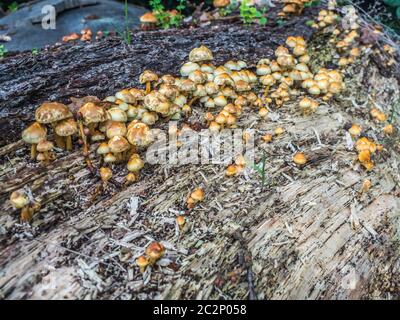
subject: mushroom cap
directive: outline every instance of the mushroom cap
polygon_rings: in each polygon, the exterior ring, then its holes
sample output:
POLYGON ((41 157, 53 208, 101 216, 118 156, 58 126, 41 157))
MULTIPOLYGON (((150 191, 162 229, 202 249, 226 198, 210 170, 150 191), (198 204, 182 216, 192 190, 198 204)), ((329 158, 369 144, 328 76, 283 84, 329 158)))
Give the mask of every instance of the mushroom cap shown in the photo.
POLYGON ((117 107, 115 107, 110 109, 106 112, 108 113, 109 117, 112 121, 122 122, 126 122, 128 119, 126 112, 117 107))
POLYGON ((129 149, 130 147, 129 143, 124 137, 120 136, 115 136, 109 140, 108 143, 109 148, 112 153, 118 153, 123 152, 129 149))
POLYGON ((201 71, 200 70, 196 70, 189 74, 189 79, 193 81, 193 82, 197 84, 201 84, 205 82, 206 82, 207 78, 205 74, 201 71))
POLYGON ((29 200, 25 193, 22 191, 18 190, 13 192, 12 193, 10 196, 10 201, 14 208, 15 207, 16 209, 20 209, 26 206, 29 202, 29 200))
POLYGON ((300 165, 304 165, 307 161, 307 160, 304 154, 300 152, 296 153, 293 157, 293 160, 296 164, 300 165))
POLYGON ((78 131, 78 129, 76 121, 72 118, 68 118, 68 119, 63 120, 58 123, 55 128, 55 131, 58 136, 70 136, 74 134, 78 131))
POLYGON ((101 155, 104 154, 108 154, 110 151, 110 149, 107 142, 102 142, 97 149, 97 154, 101 155))
POLYGON ((142 84, 149 82, 157 81, 158 79, 158 75, 152 71, 150 70, 146 70, 140 75, 139 80, 139 82, 142 84))
POLYGON ((129 93, 138 101, 140 101, 144 99, 145 95, 146 95, 144 90, 135 88, 131 88, 130 90, 129 88, 129 93))
POLYGON ((167 98, 164 95, 157 91, 152 91, 145 97, 144 104, 150 111, 154 111, 159 113, 163 115, 167 115, 169 111, 171 104, 167 98))
POLYGON ((158 117, 157 113, 153 112, 149 112, 148 111, 144 112, 141 118, 141 121, 146 124, 149 125, 154 125, 158 119, 158 117))
POLYGON ((22 138, 24 142, 31 144, 37 144, 41 141, 46 139, 47 132, 46 128, 40 125, 40 123, 36 122, 35 122, 27 128, 22 132, 22 138))
POLYGON ((188 92, 194 91, 196 90, 196 86, 195 84, 192 80, 188 79, 185 79, 181 81, 179 88, 181 91, 188 92))
POLYGON ((136 101, 136 100, 131 93, 129 89, 123 89, 115 94, 115 97, 118 99, 122 100, 123 102, 130 103, 135 103, 136 101))
POLYGON ((113 174, 112 175, 112 170, 110 168, 106 167, 101 167, 99 171, 100 171, 100 174, 102 181, 107 181, 111 178, 113 174))
POLYGON ((196 70, 200 70, 200 66, 196 63, 192 62, 187 62, 183 64, 180 69, 180 74, 184 77, 188 76, 191 73, 196 70))
POLYGON ((175 77, 169 74, 164 74, 166 75, 163 75, 160 79, 163 84, 168 84, 172 85, 175 84, 175 77))
POLYGON ((108 115, 105 109, 92 102, 87 102, 89 103, 86 103, 80 108, 78 112, 82 114, 83 119, 85 123, 86 124, 102 122, 108 120, 108 115))
POLYGON ((159 88, 159 92, 172 101, 175 100, 175 99, 179 93, 178 87, 173 84, 164 83, 162 84, 161 84, 159 88))
POLYGON ((40 141, 37 145, 37 151, 40 152, 45 152, 50 151, 52 150, 54 146, 52 142, 44 140, 42 141, 40 141))
POLYGON ((214 7, 218 8, 222 8, 228 6, 230 4, 230 0, 214 0, 213 3, 214 7))
POLYGON ((109 163, 116 162, 117 160, 115 156, 111 153, 107 153, 105 157, 104 156, 104 161, 105 163, 109 163))
POLYGON ((236 175, 238 173, 237 166, 235 165, 229 165, 226 170, 226 176, 230 177, 236 175))
POLYGON ((235 86, 237 91, 240 92, 247 91, 251 90, 251 86, 246 82, 242 80, 237 80, 239 81, 235 82, 235 86))
POLYGON ((192 62, 197 62, 213 60, 213 55, 210 49, 209 49, 203 45, 199 46, 201 47, 195 48, 189 53, 189 61, 192 62))
POLYGON ((157 23, 157 19, 155 15, 151 12, 148 12, 144 14, 140 17, 140 22, 144 23, 148 23, 150 24, 155 23, 153 24, 157 23))
POLYGON ((66 118, 72 117, 72 113, 71 112, 66 105, 56 102, 48 102, 44 103, 37 109, 35 113, 35 117, 37 122, 47 124, 45 123, 50 123, 62 120, 66 118))
POLYGON ((234 82, 232 78, 231 78, 229 74, 225 73, 222 73, 218 75, 214 78, 214 83, 219 86, 226 86, 224 85, 234 86, 234 82))
POLYGON ((164 246, 162 244, 155 241, 154 241, 149 244, 150 245, 146 248, 145 252, 148 257, 152 260, 154 261, 157 260, 164 254, 165 250, 164 246))
POLYGON ((134 123, 129 125, 128 127, 127 138, 130 144, 140 147, 149 145, 153 140, 153 136, 149 126, 141 122, 136 122, 134 123))
POLYGON ((105 139, 105 135, 102 133, 98 131, 94 131, 96 132, 90 136, 92 137, 90 137, 93 142, 101 141, 105 139))
POLYGON ((125 136, 127 129, 125 124, 121 122, 113 121, 108 127, 106 131, 106 134, 109 139, 113 138, 115 136, 125 136))
POLYGON ((144 166, 144 162, 140 157, 138 154, 133 154, 130 158, 127 164, 127 167, 129 171, 133 172, 137 172, 141 170, 144 166))
POLYGON ((196 189, 191 193, 190 197, 194 199, 196 201, 203 201, 204 199, 204 192, 202 188, 198 188, 196 189))

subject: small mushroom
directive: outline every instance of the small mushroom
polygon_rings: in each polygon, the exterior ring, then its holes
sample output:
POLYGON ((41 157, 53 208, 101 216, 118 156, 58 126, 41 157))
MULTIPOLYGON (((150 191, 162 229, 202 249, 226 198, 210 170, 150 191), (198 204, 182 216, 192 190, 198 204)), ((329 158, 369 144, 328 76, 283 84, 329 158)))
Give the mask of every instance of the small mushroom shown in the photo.
POLYGON ((63 139, 55 132, 55 128, 59 120, 60 121, 72 117, 73 115, 66 105, 56 102, 45 102, 36 110, 35 115, 36 121, 42 124, 51 124, 53 128, 55 136, 56 144, 58 147, 63 148, 64 144, 63 139))
POLYGON ((156 263, 164 254, 165 253, 165 249, 163 245, 161 243, 154 241, 150 243, 145 250, 145 253, 149 261, 149 264, 152 265, 156 263))
MULTIPOLYGON (((43 154, 43 159, 42 161, 46 163, 50 160, 49 154, 52 150, 54 146, 52 142, 44 140, 42 141, 40 141, 37 145, 37 151, 43 154)), ((41 158, 37 159, 40 160, 40 159, 41 158)))
POLYGON ((195 63, 199 62, 203 62, 213 60, 213 56, 211 50, 206 47, 202 45, 202 46, 199 47, 192 50, 189 54, 189 61, 195 63))
POLYGON ((78 120, 81 137, 84 143, 84 154, 87 155, 89 151, 87 141, 87 137, 84 131, 83 124, 87 125, 89 129, 89 134, 94 136, 97 123, 105 122, 109 118, 108 114, 105 109, 100 106, 96 103, 92 102, 88 102, 83 105, 78 111, 78 120))
POLYGON ((63 120, 58 123, 55 128, 55 131, 58 136, 66 138, 65 139, 65 146, 66 150, 71 151, 72 149, 72 134, 73 136, 76 132, 77 134, 78 129, 76 121, 72 118, 68 118, 68 119, 63 120))
POLYGON ((152 71, 148 70, 146 70, 140 75, 139 80, 139 82, 142 84, 146 84, 146 94, 149 94, 151 91, 151 84, 152 82, 156 82, 158 79, 158 78, 157 74, 152 71))
POLYGON ((126 151, 128 151, 131 147, 129 143, 124 137, 120 136, 114 136, 108 141, 108 145, 110 149, 110 152, 116 157, 117 161, 121 161, 124 160, 126 151))
POLYGON ((301 152, 296 153, 293 157, 293 160, 295 164, 301 166, 305 164, 306 164, 307 160, 306 156, 301 152))
POLYGON ((108 182, 111 178, 113 174, 111 169, 107 167, 101 167, 99 171, 100 173, 101 180, 103 181, 103 188, 106 189, 107 187, 108 182))
POLYGON ((32 160, 36 159, 37 150, 36 148, 38 143, 46 139, 47 133, 47 129, 39 124, 41 123, 35 122, 27 128, 22 132, 22 138, 24 142, 31 144, 31 158, 32 160))
POLYGON ((29 207, 29 200, 27 196, 24 191, 20 190, 16 191, 14 191, 10 196, 10 201, 13 207, 17 209, 21 209, 21 215, 20 213, 21 221, 26 222, 30 220, 32 216, 32 212, 29 207))
POLYGON ((139 256, 136 260, 136 264, 137 264, 139 268, 141 273, 144 273, 148 265, 150 264, 149 259, 142 255, 143 256, 139 256))
POLYGON ((181 215, 179 215, 176 217, 176 221, 179 228, 181 230, 183 229, 186 222, 185 216, 181 215))

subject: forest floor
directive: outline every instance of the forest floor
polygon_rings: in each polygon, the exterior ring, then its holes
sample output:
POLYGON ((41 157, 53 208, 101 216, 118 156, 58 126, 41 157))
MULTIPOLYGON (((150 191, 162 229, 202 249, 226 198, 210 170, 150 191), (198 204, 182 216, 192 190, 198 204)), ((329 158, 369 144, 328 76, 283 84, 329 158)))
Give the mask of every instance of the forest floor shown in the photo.
MULTIPOLYGON (((237 127, 254 129, 256 136, 255 162, 260 162, 264 150, 266 156, 266 185, 262 186, 257 172, 247 166, 242 175, 229 178, 225 175, 226 165, 146 165, 138 182, 124 187, 125 165, 117 165, 113 181, 106 192, 93 197, 102 182, 88 170, 82 152, 76 147, 72 153, 57 151, 57 159, 46 166, 29 161, 29 149, 19 138, 22 128, 33 119, 33 110, 47 98, 67 102, 70 96, 94 95, 103 98, 127 86, 137 85, 137 78, 145 66, 158 72, 176 74, 192 48, 204 43, 212 50, 217 64, 232 59, 243 59, 253 69, 260 58, 271 58, 276 48, 290 35, 303 36, 308 40, 313 68, 324 66, 330 49, 324 36, 304 24, 317 9, 310 9, 305 16, 293 18, 288 24, 245 27, 228 21, 213 27, 200 27, 187 30, 152 31, 138 33, 130 46, 117 39, 108 39, 99 43, 55 46, 35 57, 24 53, 7 58, 0 65, 0 92, 1 142, 0 151, 0 298, 11 299, 326 299, 400 299, 400 169, 400 144, 399 127, 391 137, 382 133, 383 124, 375 122, 370 115, 370 108, 377 107, 389 116, 400 99, 399 83, 395 72, 382 66, 379 55, 372 49, 345 71, 346 89, 329 102, 322 102, 315 113, 304 117, 295 99, 271 111, 267 120, 261 120, 254 108, 244 109, 237 127), (354 123, 360 125, 365 135, 383 145, 383 150, 376 154, 374 170, 367 171, 358 163, 354 143, 345 128, 354 123), (42 206, 29 225, 19 223, 19 213, 7 201, 11 192, 21 188, 27 189, 42 206), (141 274, 134 261, 154 239, 166 247, 166 253, 156 266, 141 274), (190 210, 186 210, 186 199, 196 186, 205 189, 205 200, 190 210), (304 167, 297 167, 292 160, 293 153, 300 150, 310 159, 304 167), (261 136, 273 132, 279 126, 286 130, 269 144, 262 141, 261 136), (180 231, 176 223, 176 214, 186 215, 186 226, 180 231), (368 178, 372 188, 362 193, 362 185, 368 178)), ((205 110, 194 105, 192 115, 183 121, 193 127, 202 126, 205 110)), ((93 145, 91 151, 94 167, 99 166, 93 145)))

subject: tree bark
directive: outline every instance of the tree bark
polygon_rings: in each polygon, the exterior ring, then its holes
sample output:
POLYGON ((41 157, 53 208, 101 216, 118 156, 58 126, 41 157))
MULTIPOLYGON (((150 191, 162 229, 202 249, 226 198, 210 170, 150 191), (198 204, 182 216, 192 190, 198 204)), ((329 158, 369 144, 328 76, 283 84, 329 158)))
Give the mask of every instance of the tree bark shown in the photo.
MULTIPOLYGON (((57 160, 45 166, 29 161, 29 149, 20 140, 0 148, 0 298, 72 299, 85 298, 134 299, 158 298, 241 299, 323 299, 400 298, 400 260, 398 255, 400 175, 398 166, 400 162, 398 136, 386 139, 369 118, 358 98, 366 97, 372 83, 380 93, 375 102, 385 108, 394 94, 398 97, 398 86, 394 79, 381 77, 375 65, 365 61, 355 69, 357 88, 349 84, 341 99, 322 104, 313 116, 302 117, 295 101, 275 111, 281 115, 276 120, 260 121, 254 110, 246 109, 238 124, 243 128, 253 127, 257 133, 257 156, 264 149, 267 155, 267 183, 262 189, 257 173, 247 167, 244 176, 225 178, 225 167, 214 165, 172 167, 164 164, 145 166, 139 182, 127 187, 123 185, 126 169, 124 165, 115 166, 113 179, 106 190, 101 190, 102 181, 88 170, 82 153, 76 145, 72 153, 57 152, 57 160), (360 123, 386 147, 375 157, 376 168, 367 173, 356 161, 357 153, 346 145, 346 131, 346 123, 360 123), (41 206, 30 226, 18 224, 19 212, 11 208, 8 199, 11 192, 24 187, 41 206), (159 265, 142 275, 135 264, 135 259, 151 240, 161 241, 166 248, 166 255, 159 265), (203 186, 207 198, 192 210, 186 210, 185 203, 188 195, 196 186, 203 186), (287 132, 270 144, 259 143, 260 135, 274 130, 279 125, 287 132), (309 161, 305 167, 299 168, 292 164, 293 148, 304 150, 309 161), (184 212, 188 221, 181 232, 176 225, 175 216, 184 212), (372 189, 361 194, 361 185, 367 179, 372 181, 372 189)), ((23 54, 8 58, 0 65, 2 127, 3 144, 6 139, 17 140, 22 126, 32 119, 33 108, 47 99, 67 102, 69 96, 97 95, 102 97, 126 86, 135 86, 139 73, 148 68, 163 73, 176 73, 190 49, 202 43, 213 49, 217 64, 230 59, 243 59, 253 66, 260 57, 271 57, 275 47, 286 39, 285 29, 256 27, 248 29, 234 25, 212 30, 205 28, 181 31, 176 37, 174 31, 138 33, 131 47, 113 38, 96 44, 54 47, 35 58, 23 54)), ((94 167, 100 166, 92 145, 92 156, 94 167)), ((309 30, 296 27, 300 35, 309 30)))

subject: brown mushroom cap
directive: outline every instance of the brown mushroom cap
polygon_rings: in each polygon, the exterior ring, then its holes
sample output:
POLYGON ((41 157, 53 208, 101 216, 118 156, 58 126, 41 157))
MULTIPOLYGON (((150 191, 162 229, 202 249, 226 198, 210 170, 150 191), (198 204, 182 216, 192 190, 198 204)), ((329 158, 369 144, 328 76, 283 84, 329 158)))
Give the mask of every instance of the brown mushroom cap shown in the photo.
POLYGON ((14 191, 10 196, 10 201, 13 206, 17 209, 20 209, 28 205, 29 201, 28 197, 26 196, 25 192, 18 190, 16 191, 14 191))
POLYGON ((109 140, 108 145, 112 153, 120 153, 125 151, 129 149, 130 147, 129 142, 123 137, 119 136, 115 136, 109 140))
POLYGON ((210 49, 202 45, 202 46, 193 49, 189 54, 189 61, 192 62, 197 62, 213 60, 213 55, 210 49))
POLYGON ((158 78, 157 74, 150 70, 146 70, 140 75, 139 80, 139 82, 142 84, 149 82, 157 81, 158 79, 158 78))
POLYGON ((149 145, 153 140, 153 135, 149 127, 145 124, 141 122, 136 122, 138 123, 131 123, 128 127, 127 138, 130 144, 140 147, 149 145))
POLYGON ((44 103, 37 109, 35 113, 35 117, 37 122, 47 124, 45 123, 50 123, 62 120, 73 116, 71 112, 66 105, 56 102, 47 102, 45 103, 44 103))
POLYGON ((246 82, 242 80, 237 80, 239 81, 235 82, 235 86, 237 91, 240 92, 247 91, 251 90, 251 86, 246 82))
POLYGON ((135 99, 138 101, 139 101, 143 100, 146 94, 144 93, 146 92, 140 89, 135 88, 131 88, 130 90, 129 88, 129 92, 134 98, 135 99))
POLYGON ((230 4, 230 0, 214 0, 213 3, 214 7, 218 8, 222 8, 228 6, 230 4))
POLYGON ((137 172, 141 170, 144 166, 144 162, 140 157, 138 154, 133 154, 130 158, 127 164, 127 167, 129 171, 133 172, 137 172))
POLYGON ((108 127, 106 133, 107 137, 110 139, 114 137, 115 136, 125 136, 125 135, 127 131, 126 126, 124 123, 113 121, 108 127))
POLYGON ((81 113, 83 117, 85 124, 95 123, 102 122, 108 120, 108 116, 106 110, 101 107, 99 107, 96 103, 90 102, 89 102, 85 104, 79 109, 79 113, 81 113))
POLYGON ((63 137, 68 136, 70 136, 74 134, 78 131, 78 129, 76 121, 72 118, 68 118, 59 122, 55 128, 55 130, 56 134, 63 137))
POLYGON ((52 142, 44 140, 42 141, 40 141, 37 146, 37 151, 40 152, 47 152, 52 150, 54 146, 52 142))
POLYGON ((27 128, 22 132, 22 138, 26 143, 33 144, 37 144, 41 141, 46 139, 47 131, 46 129, 37 122, 35 122, 27 128))
POLYGON ((146 13, 140 17, 140 22, 143 23, 148 23, 150 24, 155 23, 153 24, 157 23, 157 19, 153 13, 152 12, 148 12, 146 13))
POLYGON ((136 100, 131 93, 132 92, 128 89, 123 89, 115 94, 115 97, 118 99, 122 100, 123 102, 130 103, 132 104, 136 102, 136 100))

